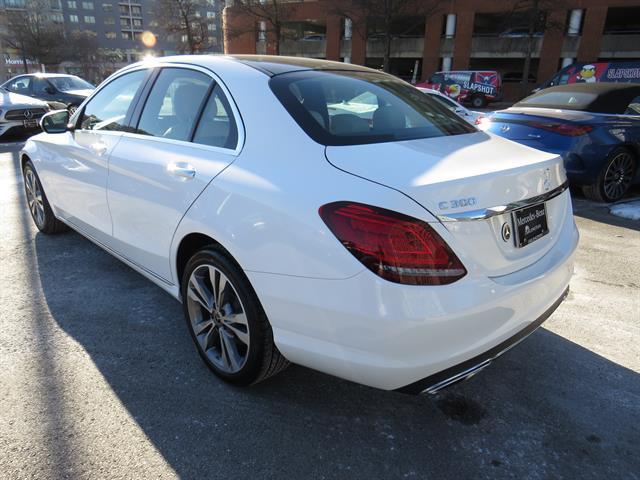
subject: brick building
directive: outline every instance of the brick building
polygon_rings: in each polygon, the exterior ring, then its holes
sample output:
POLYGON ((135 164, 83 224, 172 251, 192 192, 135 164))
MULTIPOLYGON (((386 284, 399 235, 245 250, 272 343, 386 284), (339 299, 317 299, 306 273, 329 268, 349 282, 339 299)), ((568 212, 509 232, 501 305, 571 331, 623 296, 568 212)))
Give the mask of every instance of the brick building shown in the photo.
MULTIPOLYGON (((525 54, 526 36, 510 1, 492 0, 443 0, 438 10, 421 19, 414 16, 396 26, 396 32, 392 32, 390 72, 409 80, 425 79, 436 70, 463 69, 496 69, 504 75, 506 97, 517 95, 525 54)), ((562 67, 576 61, 640 59, 640 0, 560 0, 544 4, 554 6, 545 12, 546 24, 555 26, 535 34, 530 81, 532 85, 546 80, 562 67)), ((285 23, 289 34, 280 41, 280 54, 345 61, 380 68, 384 43, 374 25, 369 25, 365 14, 348 18, 336 14, 335 3, 326 0, 288 1, 294 8, 285 23)), ((272 35, 264 21, 252 18, 228 1, 223 16, 223 29, 225 33, 225 52, 230 53, 275 53, 272 35)))

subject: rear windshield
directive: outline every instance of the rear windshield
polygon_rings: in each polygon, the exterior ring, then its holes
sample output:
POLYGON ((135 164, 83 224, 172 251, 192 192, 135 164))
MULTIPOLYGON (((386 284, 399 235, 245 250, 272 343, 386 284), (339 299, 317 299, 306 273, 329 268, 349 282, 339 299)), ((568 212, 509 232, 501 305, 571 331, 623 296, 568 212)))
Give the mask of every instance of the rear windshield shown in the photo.
POLYGON ((543 91, 524 99, 517 103, 516 106, 538 107, 577 110, 585 110, 597 97, 597 93, 560 91, 555 91, 547 92, 543 91))
POLYGON ((303 71, 274 76, 270 82, 272 90, 295 120, 311 138, 324 145, 349 145, 386 142, 472 133, 477 130, 435 100, 408 84, 385 74, 348 71, 303 71))

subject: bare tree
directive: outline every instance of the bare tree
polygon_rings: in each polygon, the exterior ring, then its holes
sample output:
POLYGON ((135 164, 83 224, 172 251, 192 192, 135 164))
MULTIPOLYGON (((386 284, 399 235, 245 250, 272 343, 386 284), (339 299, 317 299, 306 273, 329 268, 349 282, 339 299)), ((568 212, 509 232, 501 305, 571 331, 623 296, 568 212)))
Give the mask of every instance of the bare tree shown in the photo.
POLYGON ((101 52, 99 48, 99 44, 96 32, 86 30, 84 31, 75 31, 68 35, 71 41, 69 47, 66 51, 65 59, 79 63, 82 69, 84 78, 90 78, 95 81, 99 75, 97 71, 98 66, 101 61, 101 52))
POLYGON ((564 24, 560 22, 553 22, 549 14, 553 10, 557 10, 562 8, 563 0, 516 0, 513 4, 512 8, 509 14, 506 18, 510 27, 522 27, 526 28, 525 39, 525 55, 521 83, 521 96, 524 97, 529 93, 529 77, 531 70, 531 63, 537 39, 546 34, 564 29, 564 24))
MULTIPOLYGON (((395 35, 400 35, 424 23, 426 19, 438 12, 440 8, 449 2, 442 0, 326 0, 332 13, 353 19, 366 19, 366 23, 376 25, 384 42, 383 55, 383 70, 388 73, 390 60, 392 40, 395 35), (397 31, 396 26, 404 21, 404 31, 397 31)), ((367 39, 367 29, 363 27, 364 23, 355 21, 354 33, 367 39)))
POLYGON ((21 56, 25 72, 29 71, 27 59, 32 59, 46 65, 58 64, 63 58, 63 43, 64 31, 62 22, 57 21, 51 8, 51 2, 44 0, 26 0, 24 9, 16 10, 7 10, 7 25, 6 30, 2 35, 2 39, 5 44, 19 51, 21 56))
POLYGON ((207 50, 212 44, 209 28, 212 20, 202 15, 203 7, 207 4, 202 0, 158 0, 154 2, 153 14, 160 27, 167 33, 172 35, 177 36, 177 48, 181 51, 193 54, 198 52, 207 50))
MULTIPOLYGON (((287 22, 291 20, 297 8, 297 2, 293 2, 285 0, 235 0, 233 6, 236 11, 247 16, 253 20, 252 24, 249 28, 255 33, 256 22, 264 22, 267 39, 272 38, 275 54, 280 55, 280 43, 283 37, 283 28, 287 22)), ((229 32, 229 36, 238 36, 249 32, 243 28, 236 27, 235 30, 229 32)))

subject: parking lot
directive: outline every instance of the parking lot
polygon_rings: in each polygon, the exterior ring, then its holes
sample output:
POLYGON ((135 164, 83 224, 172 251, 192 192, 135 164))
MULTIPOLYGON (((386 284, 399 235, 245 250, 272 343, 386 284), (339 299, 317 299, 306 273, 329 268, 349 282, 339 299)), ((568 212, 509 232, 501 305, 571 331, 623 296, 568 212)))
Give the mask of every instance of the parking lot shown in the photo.
POLYGON ((179 304, 157 287, 76 233, 48 236, 37 233, 24 202, 17 154, 20 140, 0 145, 0 478, 226 478, 237 477, 262 478, 640 478, 640 231, 640 223, 611 216, 606 207, 576 197, 574 208, 581 238, 570 296, 541 329, 478 376, 435 397, 415 397, 363 387, 294 365, 268 382, 246 389, 236 389, 218 381, 199 359, 186 328, 179 304))

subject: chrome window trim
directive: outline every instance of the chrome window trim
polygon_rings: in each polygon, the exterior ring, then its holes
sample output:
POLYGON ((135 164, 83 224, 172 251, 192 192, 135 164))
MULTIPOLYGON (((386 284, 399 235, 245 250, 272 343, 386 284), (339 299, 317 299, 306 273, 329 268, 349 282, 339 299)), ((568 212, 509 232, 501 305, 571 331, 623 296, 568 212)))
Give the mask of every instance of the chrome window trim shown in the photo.
POLYGON ((552 190, 543 194, 533 197, 504 205, 480 209, 457 213, 440 214, 435 216, 442 222, 451 222, 468 221, 483 220, 491 218, 495 216, 506 214, 519 209, 548 201, 558 196, 569 188, 569 182, 565 181, 564 183, 552 190))
MULTIPOLYGON (((177 68, 194 70, 204 74, 212 78, 216 85, 220 87, 228 102, 235 120, 238 135, 236 147, 232 149, 196 143, 191 141, 169 139, 123 131, 123 135, 130 136, 136 138, 151 140, 159 140, 180 145, 188 146, 192 147, 196 146, 206 150, 222 153, 235 156, 239 155, 245 143, 245 131, 241 116, 234 99, 224 82, 210 69, 202 66, 187 63, 154 61, 148 65, 132 67, 121 73, 127 73, 140 68, 177 68)), ((150 95, 153 85, 149 93, 150 95)))

